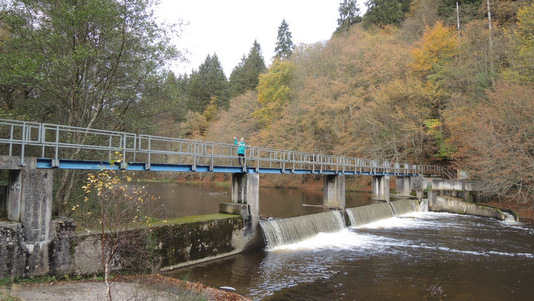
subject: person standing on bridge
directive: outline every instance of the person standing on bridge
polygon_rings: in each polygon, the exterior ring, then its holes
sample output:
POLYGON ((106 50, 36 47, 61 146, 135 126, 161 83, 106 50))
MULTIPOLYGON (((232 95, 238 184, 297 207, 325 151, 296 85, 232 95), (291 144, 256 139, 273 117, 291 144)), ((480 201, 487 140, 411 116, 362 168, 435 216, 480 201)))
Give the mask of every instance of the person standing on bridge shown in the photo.
POLYGON ((237 145, 238 145, 238 151, 239 165, 242 165, 242 161, 243 163, 245 162, 244 157, 245 157, 246 149, 250 147, 245 144, 243 136, 238 143, 236 136, 235 138, 234 136, 234 144, 237 145))

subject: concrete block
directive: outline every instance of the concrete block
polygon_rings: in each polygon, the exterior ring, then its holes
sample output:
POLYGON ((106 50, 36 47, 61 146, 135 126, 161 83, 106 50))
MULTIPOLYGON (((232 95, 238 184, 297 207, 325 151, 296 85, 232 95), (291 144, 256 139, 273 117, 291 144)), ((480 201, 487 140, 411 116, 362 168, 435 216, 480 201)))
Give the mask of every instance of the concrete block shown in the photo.
POLYGON ((339 175, 324 175, 323 205, 327 207, 345 209, 346 203, 346 183, 345 176, 339 175))
POLYGON ((228 214, 233 214, 240 215, 244 217, 246 217, 250 216, 249 207, 247 204, 227 203, 220 203, 219 206, 219 213, 228 214))
POLYGON ((390 180, 389 176, 373 176, 372 183, 372 196, 373 200, 380 200, 389 202, 390 200, 390 180))

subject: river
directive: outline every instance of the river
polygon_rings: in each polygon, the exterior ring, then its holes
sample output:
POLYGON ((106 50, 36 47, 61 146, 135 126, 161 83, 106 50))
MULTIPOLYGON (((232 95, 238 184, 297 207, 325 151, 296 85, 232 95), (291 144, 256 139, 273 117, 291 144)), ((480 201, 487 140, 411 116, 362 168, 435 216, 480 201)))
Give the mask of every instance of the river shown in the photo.
MULTIPOLYGON (((196 281, 215 287, 231 287, 238 293, 257 300, 531 300, 534 295, 534 228, 532 224, 516 222, 503 222, 492 219, 452 214, 417 212, 334 233, 321 233, 317 237, 291 245, 282 246, 272 250, 258 250, 169 272, 169 276, 196 281)), ((319 209, 301 205, 310 203, 321 204, 322 193, 290 191, 264 190, 260 193, 261 207, 275 207, 261 213, 282 218, 319 209), (288 212, 295 207, 296 212, 288 212)), ((216 193, 229 192, 228 187, 212 187, 216 193)), ((206 187, 202 187, 200 195, 210 195, 206 187)), ((180 187, 180 196, 185 196, 184 187, 180 187)), ((204 199, 191 200, 199 205, 204 199)))
MULTIPOLYGON (((145 186, 147 193, 156 197, 158 203, 164 207, 157 211, 155 216, 159 218, 167 218, 198 215, 218 213, 219 207, 219 203, 231 202, 231 189, 228 185, 200 184, 168 183, 142 183, 138 186, 145 186)), ((259 192, 260 204, 260 214, 268 217, 283 218, 321 212, 325 209, 316 207, 323 204, 323 193, 320 191, 309 191, 289 189, 260 188, 259 192)), ((346 192, 346 201, 347 207, 355 207, 371 203, 371 193, 359 192, 346 192)))

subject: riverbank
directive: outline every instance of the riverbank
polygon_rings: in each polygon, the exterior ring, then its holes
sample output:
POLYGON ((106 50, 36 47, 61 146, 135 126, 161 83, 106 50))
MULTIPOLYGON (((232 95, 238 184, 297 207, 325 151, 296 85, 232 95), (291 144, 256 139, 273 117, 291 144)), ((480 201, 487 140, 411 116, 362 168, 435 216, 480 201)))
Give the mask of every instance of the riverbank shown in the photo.
MULTIPOLYGON (((248 301, 250 299, 237 294, 210 287, 200 283, 185 281, 160 275, 151 275, 147 276, 136 276, 118 277, 112 284, 112 294, 113 300, 191 300, 201 300, 220 301, 224 300, 243 301, 248 301)), ((103 281, 83 280, 81 281, 59 281, 36 283, 29 283, 13 284, 6 286, 0 288, 0 300, 54 301, 63 300, 104 300, 106 289, 103 281)))
POLYGON ((527 222, 534 223, 534 201, 523 203, 519 203, 511 201, 501 201, 503 202, 496 201, 492 201, 486 204, 499 208, 504 209, 509 209, 513 210, 518 213, 521 221, 527 222))

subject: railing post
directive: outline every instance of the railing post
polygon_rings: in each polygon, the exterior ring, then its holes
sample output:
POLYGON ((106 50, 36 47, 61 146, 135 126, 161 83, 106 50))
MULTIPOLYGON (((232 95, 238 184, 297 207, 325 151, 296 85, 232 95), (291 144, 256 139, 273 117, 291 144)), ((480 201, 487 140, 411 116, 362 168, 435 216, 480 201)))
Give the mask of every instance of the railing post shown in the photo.
POLYGON ((39 130, 40 128, 39 135, 39 143, 43 144, 42 145, 41 159, 45 157, 45 143, 46 141, 44 137, 45 137, 45 128, 44 124, 39 124, 39 130))
MULTIPOLYGON (((147 161, 148 161, 145 167, 145 169, 150 170, 151 168, 151 136, 148 136, 147 149, 148 152, 147 157, 147 161)), ((141 146, 141 141, 140 144, 141 146)))
POLYGON ((211 172, 213 172, 214 168, 214 145, 215 144, 211 143, 211 162, 209 170, 211 172))
POLYGON ((26 122, 23 122, 22 135, 21 153, 21 157, 20 166, 25 166, 25 146, 26 142, 27 130, 26 122))
POLYGON ((59 167, 59 137, 60 133, 59 130, 59 126, 56 126, 55 137, 54 156, 54 158, 52 164, 53 167, 59 167))
POLYGON ((259 173, 260 169, 260 150, 255 148, 254 146, 252 149, 254 153, 257 157, 257 159, 256 172, 259 173))

